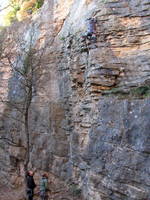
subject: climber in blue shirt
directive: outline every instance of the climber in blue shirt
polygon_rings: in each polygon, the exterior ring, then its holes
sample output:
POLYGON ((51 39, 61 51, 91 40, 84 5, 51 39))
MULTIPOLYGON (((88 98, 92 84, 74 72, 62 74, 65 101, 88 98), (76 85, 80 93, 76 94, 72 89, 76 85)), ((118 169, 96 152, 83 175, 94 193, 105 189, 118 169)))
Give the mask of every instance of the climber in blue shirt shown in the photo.
POLYGON ((93 18, 88 18, 87 21, 87 29, 86 33, 82 36, 83 40, 89 39, 90 40, 94 40, 92 41, 96 42, 96 20, 93 18))

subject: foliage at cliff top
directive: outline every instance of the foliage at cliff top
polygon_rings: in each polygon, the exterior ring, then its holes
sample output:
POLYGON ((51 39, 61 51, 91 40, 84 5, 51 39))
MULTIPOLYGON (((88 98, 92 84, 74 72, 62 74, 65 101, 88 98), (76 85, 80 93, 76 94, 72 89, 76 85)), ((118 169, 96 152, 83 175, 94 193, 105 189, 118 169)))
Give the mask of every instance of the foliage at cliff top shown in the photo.
POLYGON ((20 21, 21 21, 29 17, 33 14, 43 5, 44 1, 45 0, 9 0, 9 7, 5 10, 3 18, 3 25, 5 26, 9 26, 12 22, 17 20, 20 21))

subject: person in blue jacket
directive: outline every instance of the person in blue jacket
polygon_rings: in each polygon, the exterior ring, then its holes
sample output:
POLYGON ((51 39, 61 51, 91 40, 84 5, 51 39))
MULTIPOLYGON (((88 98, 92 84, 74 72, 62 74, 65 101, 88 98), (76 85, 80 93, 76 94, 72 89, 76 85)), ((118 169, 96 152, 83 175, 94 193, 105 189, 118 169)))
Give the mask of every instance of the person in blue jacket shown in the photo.
POLYGON ((41 200, 47 200, 48 198, 48 193, 47 195, 48 189, 48 177, 46 173, 45 172, 42 176, 41 180, 40 181, 40 194, 41 200))

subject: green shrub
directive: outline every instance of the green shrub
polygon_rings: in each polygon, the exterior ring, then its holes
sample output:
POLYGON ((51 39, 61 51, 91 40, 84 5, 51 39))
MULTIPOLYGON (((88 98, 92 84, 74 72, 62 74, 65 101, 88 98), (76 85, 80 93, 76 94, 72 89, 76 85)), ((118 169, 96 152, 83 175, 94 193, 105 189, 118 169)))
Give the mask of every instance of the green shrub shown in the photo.
POLYGON ((150 86, 142 86, 132 89, 131 90, 131 95, 132 95, 137 97, 142 96, 144 97, 150 94, 150 86))
POLYGON ((120 98, 146 98, 150 96, 150 86, 148 85, 144 85, 142 86, 131 88, 130 88, 127 90, 126 90, 119 88, 113 88, 107 91, 105 91, 101 94, 103 95, 107 95, 110 96, 114 95, 119 97, 120 98))
POLYGON ((77 184, 73 183, 70 185, 70 191, 73 196, 77 196, 80 197, 81 196, 81 192, 82 192, 81 188, 79 188, 79 186, 77 184))
POLYGON ((63 41, 65 40, 65 37, 60 37, 59 39, 63 41))
POLYGON ((41 8, 44 2, 44 0, 37 0, 35 7, 37 9, 41 8))
MULTIPOLYGON (((8 8, 5 16, 4 17, 4 22, 5 26, 9 26, 14 20, 17 20, 17 13, 21 8, 22 3, 25 1, 29 1, 30 0, 25 0, 21 2, 18 2, 14 0, 10 0, 10 4, 9 8, 8 8)), ((30 14, 31 14, 35 12, 41 7, 42 7, 42 6, 44 2, 44 0, 36 0, 36 3, 31 7, 27 8, 27 12, 30 14)))
POLYGON ((4 23, 7 27, 8 26, 16 19, 16 11, 15 10, 11 10, 11 12, 10 10, 4 18, 4 23))

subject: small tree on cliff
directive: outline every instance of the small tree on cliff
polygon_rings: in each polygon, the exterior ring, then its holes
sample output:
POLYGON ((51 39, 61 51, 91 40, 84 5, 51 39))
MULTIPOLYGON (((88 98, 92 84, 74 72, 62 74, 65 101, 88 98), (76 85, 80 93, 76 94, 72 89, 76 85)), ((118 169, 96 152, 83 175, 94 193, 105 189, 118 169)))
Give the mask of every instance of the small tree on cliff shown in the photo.
POLYGON ((30 108, 35 92, 36 85, 40 80, 42 74, 41 69, 41 62, 44 52, 45 48, 39 49, 41 50, 37 50, 33 47, 34 45, 34 30, 32 29, 28 40, 28 44, 22 39, 24 38, 19 39, 19 35, 16 36, 17 41, 13 41, 14 37, 14 34, 10 34, 10 37, 8 37, 4 40, 0 50, 0 63, 1 67, 9 66, 11 70, 11 73, 12 77, 16 76, 19 85, 19 89, 21 93, 21 97, 20 99, 16 101, 16 99, 11 99, 11 95, 12 94, 8 95, 8 100, 5 99, 1 97, 1 103, 5 103, 9 108, 17 110, 20 113, 21 119, 15 118, 16 121, 20 121, 24 128, 25 140, 25 145, 20 142, 20 140, 16 142, 14 138, 4 137, 6 136, 1 136, 0 139, 4 140, 6 142, 10 145, 21 147, 24 146, 24 147, 26 151, 26 155, 24 161, 24 170, 25 174, 26 174, 30 160, 31 145, 30 138, 29 115, 30 108))

